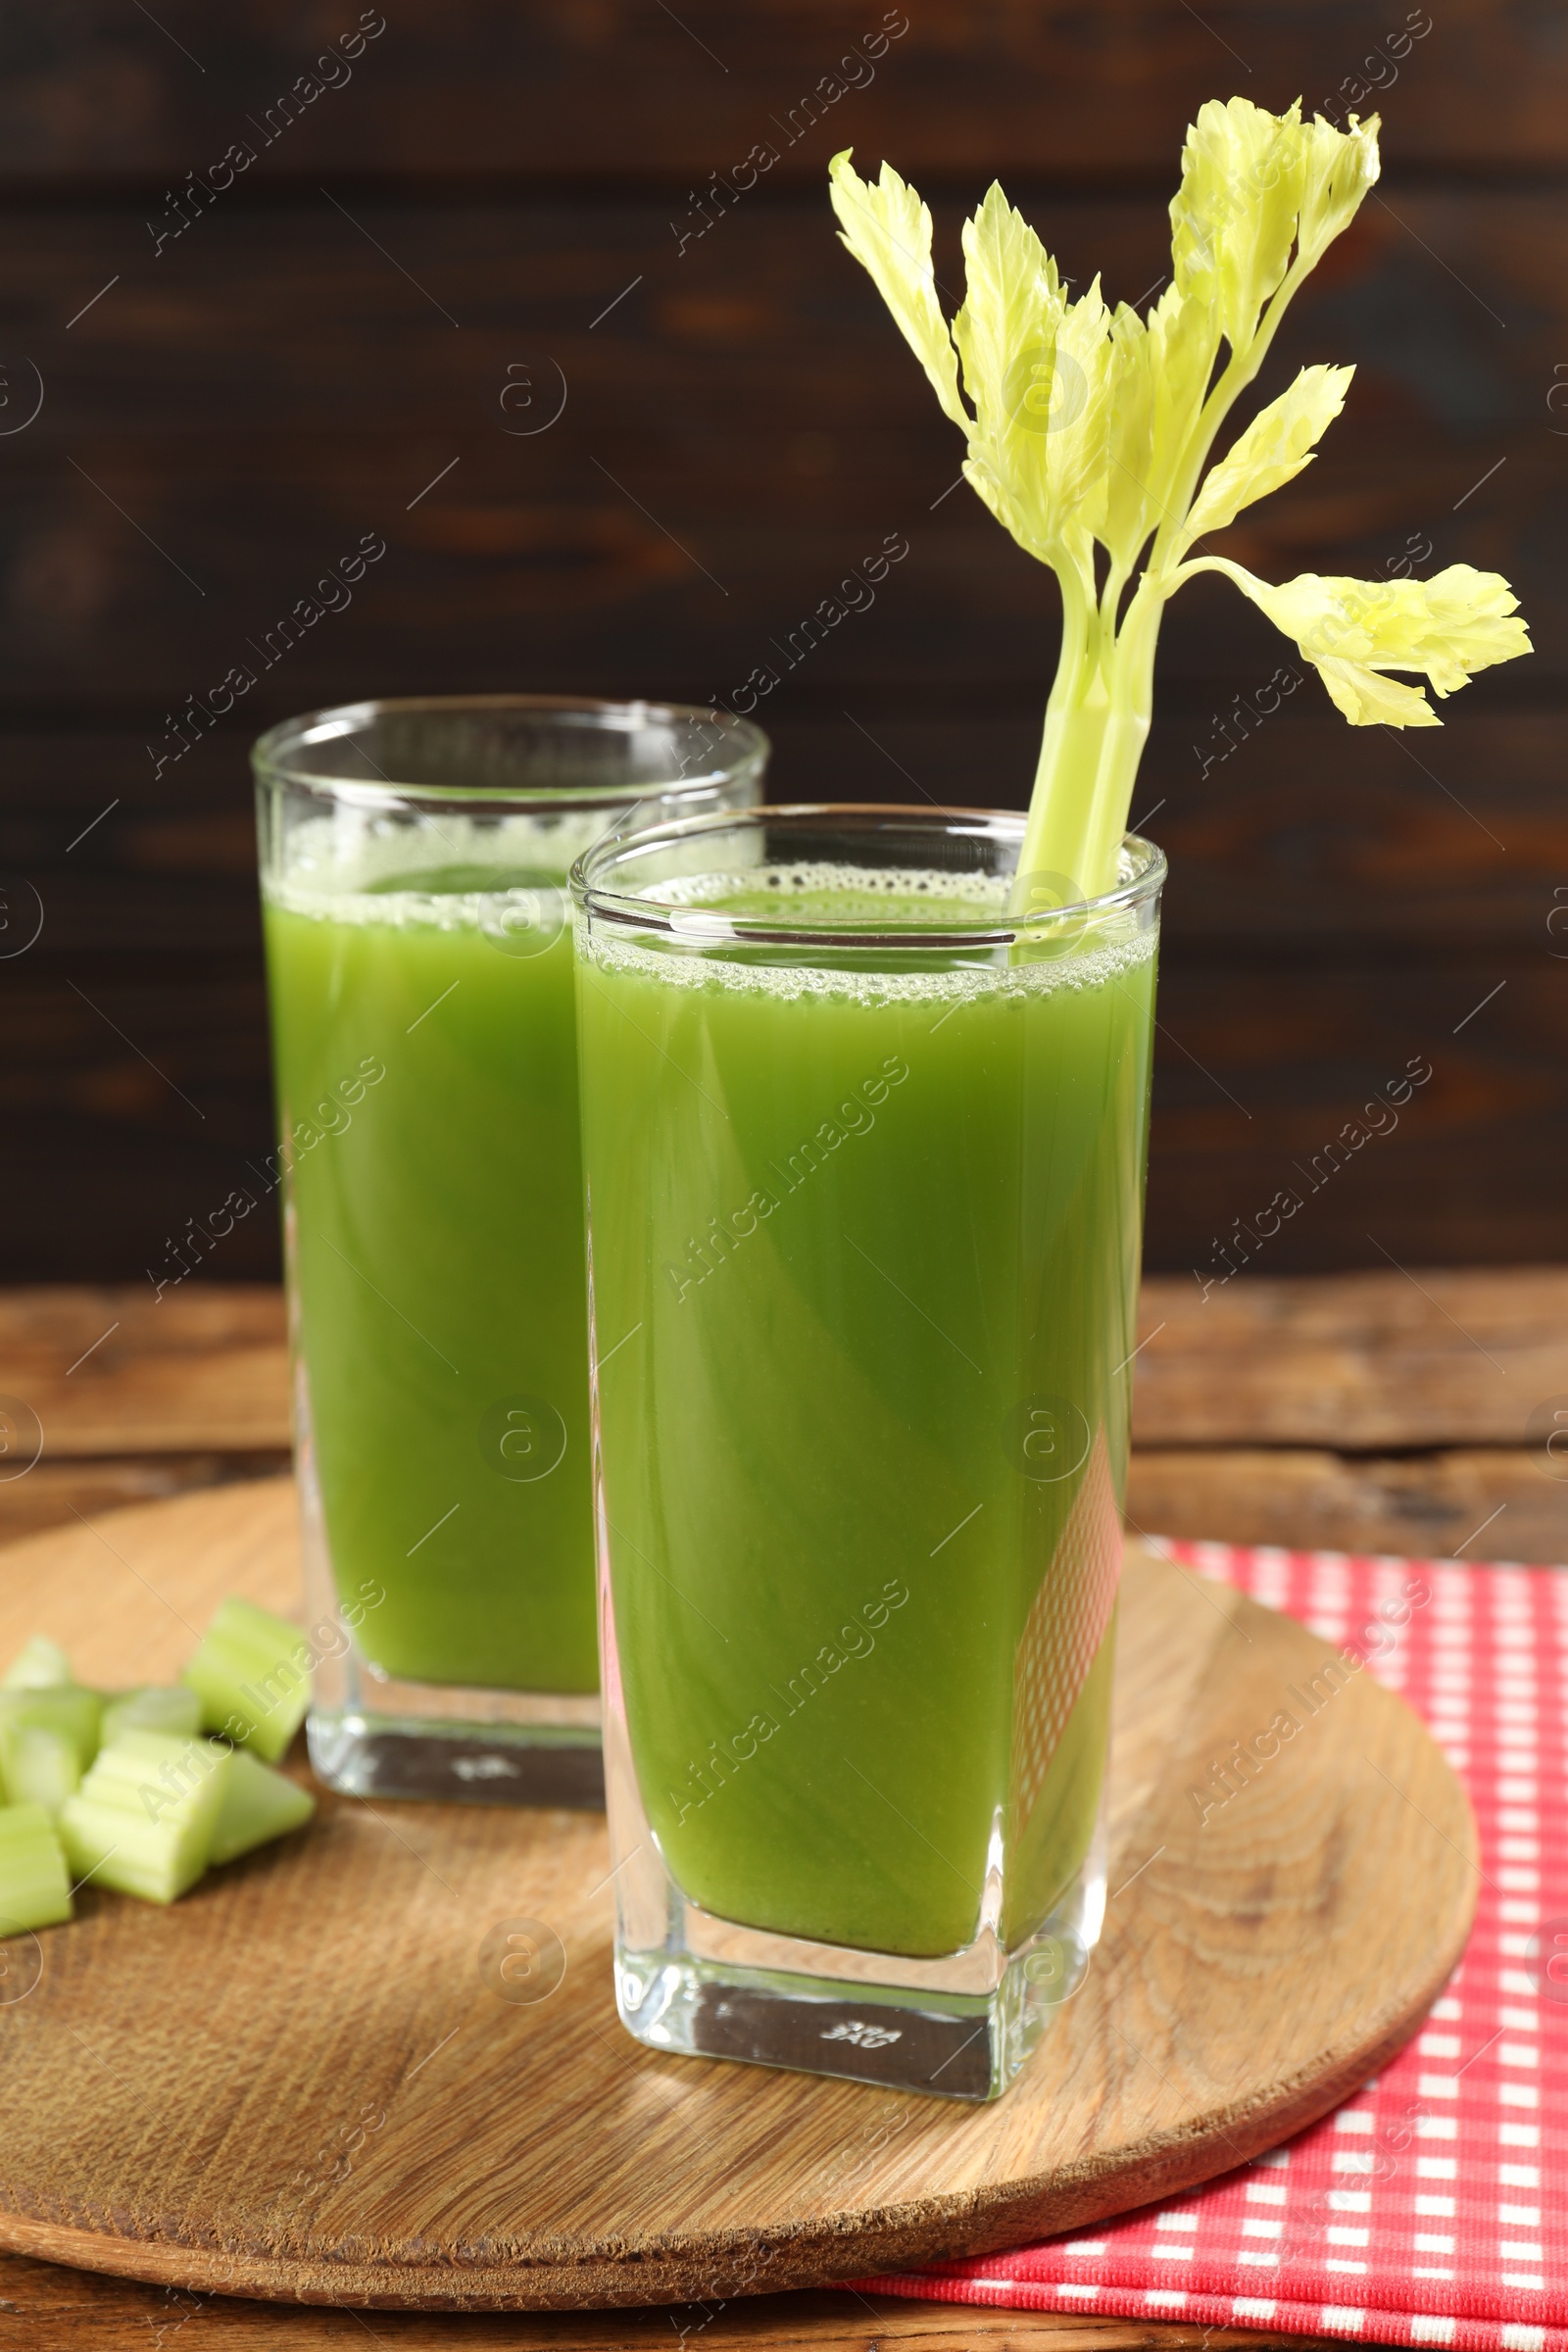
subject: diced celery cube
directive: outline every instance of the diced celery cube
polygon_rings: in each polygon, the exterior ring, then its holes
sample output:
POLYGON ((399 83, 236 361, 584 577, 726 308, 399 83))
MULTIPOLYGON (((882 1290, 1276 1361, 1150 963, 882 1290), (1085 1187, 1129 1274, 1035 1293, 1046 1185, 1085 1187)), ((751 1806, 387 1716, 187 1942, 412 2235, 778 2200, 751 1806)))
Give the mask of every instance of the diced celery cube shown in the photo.
POLYGON ((0 1679, 0 1690, 38 1689, 70 1684, 73 1678, 67 1653, 61 1645, 45 1637, 35 1636, 28 1640, 0 1679))
POLYGON ((232 1763, 231 1751, 205 1740, 131 1727, 101 1751, 77 1793, 63 1806, 60 1825, 67 1855, 78 1876, 151 1901, 170 1903, 193 1885, 206 1868, 232 1763))
POLYGON ((81 1783, 81 1764, 74 1744, 60 1732, 40 1724, 27 1724, 13 1731, 4 1742, 4 1780, 6 1796, 11 1806, 37 1806, 53 1819, 81 1783))
POLYGON ((45 1729, 67 1740, 74 1750, 79 1770, 85 1771, 97 1751, 103 1701, 99 1693, 76 1686, 0 1688, 0 1771, 10 1770, 6 1760, 12 1741, 24 1728, 45 1729))
POLYGON ((194 1736, 202 1729, 202 1704, 199 1694, 186 1685, 143 1687, 121 1694, 105 1702, 100 1734, 102 1743, 109 1746, 124 1729, 136 1728, 152 1729, 182 1736, 194 1736))
POLYGON ((245 1600, 231 1595, 220 1604, 205 1637, 181 1678, 201 1695, 204 1727, 246 1744, 272 1763, 282 1756, 305 1715, 310 1700, 310 1650, 299 1629, 245 1600))
POLYGON ((317 1811, 314 1798, 296 1783, 241 1748, 234 1751, 209 1859, 213 1866, 223 1864, 270 1840, 285 1835, 309 1821, 317 1811))
POLYGON ((67 1863, 54 1827, 40 1806, 26 1803, 0 1808, 0 1936, 7 1936, 72 1919, 73 1909, 67 1863))

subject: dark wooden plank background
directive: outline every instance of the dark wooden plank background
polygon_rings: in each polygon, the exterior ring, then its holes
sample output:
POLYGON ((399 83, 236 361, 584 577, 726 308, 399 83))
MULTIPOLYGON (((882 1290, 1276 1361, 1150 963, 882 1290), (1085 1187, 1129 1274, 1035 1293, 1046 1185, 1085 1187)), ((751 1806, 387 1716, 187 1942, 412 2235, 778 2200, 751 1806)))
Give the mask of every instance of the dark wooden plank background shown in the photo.
MULTIPOLYGON (((1311 680, 1224 756, 1223 721, 1292 652, 1217 581, 1186 592, 1165 626, 1157 722, 1137 806, 1172 858, 1150 1208, 1151 1267, 1216 1272, 1215 1241, 1256 1214, 1384 1081, 1424 1055, 1435 1073, 1388 1135, 1312 1195, 1256 1261, 1263 1272, 1567 1256, 1568 807, 1562 794, 1568 675, 1568 38, 1547 0, 1443 0, 1439 7, 1104 0, 1096 8, 913 0, 877 59, 878 0, 768 0, 740 12, 702 0, 394 0, 345 80, 264 146, 267 111, 358 18, 350 0, 213 6, 24 0, 0 34, 0 865, 12 942, 38 941, 0 963, 0 1097, 9 1114, 0 1279, 139 1280, 270 1144, 246 743, 258 726, 308 705, 371 693, 506 687, 724 698, 889 530, 910 544, 869 612, 844 623, 759 710, 776 738, 775 794, 1022 805, 1054 651, 1054 590, 954 481, 960 450, 872 290, 834 240, 823 172, 837 146, 894 159, 934 202, 943 278, 957 283, 956 224, 995 170, 1076 277, 1132 300, 1160 275, 1183 124, 1211 94, 1344 108, 1381 76, 1387 175, 1296 310, 1265 390, 1308 358, 1358 364, 1349 409, 1307 475, 1232 533, 1236 554, 1269 573, 1495 564, 1515 580, 1540 652, 1451 702, 1445 733, 1348 732, 1311 680), (368 530, 386 557, 184 758, 154 772, 168 730, 368 530), (778 164, 735 204, 711 192, 761 139, 778 164), (194 186, 240 137, 259 160, 211 201, 194 186), (792 140, 806 98, 858 46, 840 95, 792 140)), ((274 1271, 275 1229, 261 1215, 236 1226, 211 1266, 228 1282, 274 1271)))

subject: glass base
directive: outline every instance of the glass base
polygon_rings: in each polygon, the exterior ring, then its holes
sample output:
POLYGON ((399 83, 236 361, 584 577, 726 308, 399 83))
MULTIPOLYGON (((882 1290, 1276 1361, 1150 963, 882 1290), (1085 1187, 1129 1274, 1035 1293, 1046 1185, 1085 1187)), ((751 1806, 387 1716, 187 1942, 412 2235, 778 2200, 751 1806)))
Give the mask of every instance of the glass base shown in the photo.
POLYGON ((311 1765, 318 1779, 340 1793, 416 1800, 603 1810, 605 1801, 602 1754, 597 1738, 549 1740, 532 1733, 519 1738, 512 1727, 433 1723, 364 1714, 333 1715, 313 1709, 307 1725, 311 1765))
POLYGON ((431 1801, 603 1809, 605 1801, 598 1695, 435 1685, 394 1678, 370 1664, 351 1640, 342 1653, 319 1664, 307 1728, 312 1766, 318 1779, 340 1793, 431 1801))
POLYGON ((813 1942, 732 1925, 690 1903, 651 1852, 633 1858, 622 1886, 615 1956, 617 2006, 626 2030, 650 2047, 834 2076, 928 2095, 973 2101, 993 2100, 1011 2086, 1053 2017, 1083 1982, 1104 1911, 1103 1835, 1050 1916, 1024 1945, 1005 1952, 989 1927, 967 1950, 932 1960, 915 1960, 813 1942), (656 1942, 646 1936, 657 1877, 662 1880, 667 1928, 656 1942))

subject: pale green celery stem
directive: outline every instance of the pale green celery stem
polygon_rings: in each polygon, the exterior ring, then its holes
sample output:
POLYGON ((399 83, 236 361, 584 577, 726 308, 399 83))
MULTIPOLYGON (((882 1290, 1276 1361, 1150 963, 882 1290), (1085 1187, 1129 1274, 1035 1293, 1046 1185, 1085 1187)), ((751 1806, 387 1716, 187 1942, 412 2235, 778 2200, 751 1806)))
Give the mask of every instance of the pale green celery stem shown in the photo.
POLYGON ((1071 881, 1073 897, 1097 897, 1114 886, 1120 845, 1151 719, 1153 648, 1161 601, 1142 582, 1117 633, 1110 585, 1100 609, 1085 594, 1075 565, 1070 578, 1063 569, 1064 621, 1062 655, 1048 710, 1043 746, 1019 863, 1019 875, 1055 874, 1071 881))
POLYGON ((1229 578, 1247 594, 1250 577, 1245 568, 1229 559, 1213 555, 1188 558, 1170 571, 1165 580, 1165 595, 1171 594, 1190 579, 1205 572, 1229 578))
POLYGON ((1305 258, 1298 252, 1243 350, 1233 352, 1219 379, 1205 400, 1191 440, 1172 483, 1170 503, 1152 549, 1148 572, 1163 581, 1162 596, 1170 591, 1168 572, 1173 561, 1185 552, 1187 515, 1217 432, 1240 394, 1250 384, 1265 359, 1286 309, 1320 255, 1305 258))
POLYGON ((1244 350, 1235 351, 1203 405, 1172 483, 1170 502, 1154 538, 1147 567, 1118 633, 1114 616, 1124 575, 1098 606, 1077 565, 1063 549, 1053 559, 1063 593, 1063 646, 1050 704, 1019 866, 1020 874, 1054 873, 1072 878, 1085 898, 1099 896, 1115 886, 1118 853, 1151 723, 1154 650, 1164 601, 1194 566, 1178 567, 1186 547, 1185 520, 1216 434, 1233 404, 1257 373, 1290 300, 1317 258, 1297 256, 1244 350))
POLYGON ((1065 549, 1057 548, 1048 558, 1056 575, 1062 599, 1062 634, 1056 672, 1047 709, 1042 748, 1018 863, 1019 877, 1050 872, 1076 878, 1078 869, 1073 830, 1084 780, 1096 773, 1103 719, 1103 685, 1101 673, 1102 625, 1091 579, 1086 583, 1082 568, 1065 549))

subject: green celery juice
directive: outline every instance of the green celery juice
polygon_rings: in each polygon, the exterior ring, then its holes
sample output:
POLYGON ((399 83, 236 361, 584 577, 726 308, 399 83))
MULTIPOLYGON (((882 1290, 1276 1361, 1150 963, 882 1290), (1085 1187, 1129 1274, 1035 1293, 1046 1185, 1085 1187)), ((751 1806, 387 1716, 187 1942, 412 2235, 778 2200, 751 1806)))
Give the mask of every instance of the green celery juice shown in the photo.
POLYGON ((474 827, 467 858, 440 868, 373 873, 346 891, 282 884, 270 889, 266 929, 279 1115, 288 1169, 287 1225, 302 1439, 318 1487, 333 1576, 346 1600, 373 1578, 386 1592, 358 1635, 377 1669, 414 1681, 578 1694, 596 1690, 585 1278, 570 929, 561 910, 566 853, 545 867, 503 864, 507 828, 474 827))
MULTIPOLYGON (((1154 965, 1152 935, 1133 923, 1041 961, 976 949, 892 975, 850 950, 785 952, 618 937, 579 923, 579 1001, 594 1319, 615 1655, 641 1800, 670 1875, 689 1899, 723 1919, 798 1937, 920 1958, 965 1949, 988 1918, 1007 1949, 1028 1937, 1074 1877, 1094 1837, 1105 1754, 1140 1250, 1154 965)), ((906 876, 879 888, 812 869, 678 886, 714 911, 836 914, 931 917, 946 891, 964 919, 1001 911, 1005 884, 906 876)))

